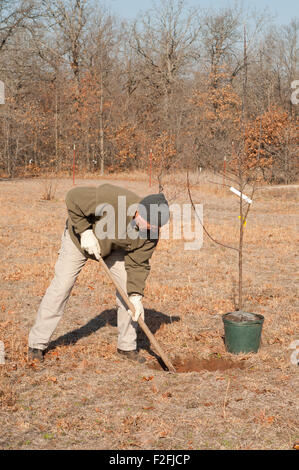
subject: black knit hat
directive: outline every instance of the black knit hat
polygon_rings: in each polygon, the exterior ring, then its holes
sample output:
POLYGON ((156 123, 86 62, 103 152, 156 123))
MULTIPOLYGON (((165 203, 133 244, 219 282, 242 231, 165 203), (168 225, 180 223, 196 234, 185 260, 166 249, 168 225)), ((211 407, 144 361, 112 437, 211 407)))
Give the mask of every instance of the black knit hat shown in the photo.
POLYGON ((170 215, 168 203, 163 193, 153 194, 147 196, 143 199, 140 202, 137 209, 141 217, 145 220, 151 225, 160 227, 166 224, 169 220, 170 215))

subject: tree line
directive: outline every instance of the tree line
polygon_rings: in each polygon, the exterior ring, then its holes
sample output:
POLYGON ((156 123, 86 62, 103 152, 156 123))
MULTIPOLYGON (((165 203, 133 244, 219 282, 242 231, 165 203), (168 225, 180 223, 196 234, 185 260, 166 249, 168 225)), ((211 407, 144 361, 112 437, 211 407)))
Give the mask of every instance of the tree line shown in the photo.
POLYGON ((247 169, 254 167, 266 181, 290 183, 298 178, 298 106, 291 101, 292 85, 298 77, 298 19, 294 18, 288 25, 275 26, 268 11, 250 11, 237 2, 233 6, 220 9, 189 8, 186 0, 161 0, 133 21, 126 21, 114 15, 97 0, 0 0, 0 80, 5 84, 5 104, 0 105, 0 172, 10 177, 25 173, 62 172, 71 170, 74 145, 76 149, 76 163, 79 170, 102 174, 106 172, 147 168, 151 153, 153 166, 159 174, 173 168, 205 169, 210 168, 216 171, 223 167, 223 159, 233 168, 235 147, 242 140, 247 169))

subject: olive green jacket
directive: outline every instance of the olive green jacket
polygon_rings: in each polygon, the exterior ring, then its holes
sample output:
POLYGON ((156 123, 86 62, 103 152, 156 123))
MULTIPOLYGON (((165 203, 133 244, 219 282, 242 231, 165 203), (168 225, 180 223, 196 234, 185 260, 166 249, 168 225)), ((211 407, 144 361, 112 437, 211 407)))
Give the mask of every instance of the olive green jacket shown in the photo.
POLYGON ((146 280, 149 274, 150 268, 149 261, 157 244, 158 239, 151 239, 148 233, 139 232, 133 219, 137 206, 141 198, 131 191, 109 184, 104 184, 97 187, 77 187, 68 191, 65 199, 68 212, 67 226, 72 240, 80 251, 87 257, 95 260, 95 258, 81 249, 80 236, 86 229, 92 229, 99 242, 103 259, 114 250, 121 248, 125 250, 124 262, 127 273, 127 294, 137 293, 143 295, 146 280), (130 207, 130 215, 127 214, 130 207))

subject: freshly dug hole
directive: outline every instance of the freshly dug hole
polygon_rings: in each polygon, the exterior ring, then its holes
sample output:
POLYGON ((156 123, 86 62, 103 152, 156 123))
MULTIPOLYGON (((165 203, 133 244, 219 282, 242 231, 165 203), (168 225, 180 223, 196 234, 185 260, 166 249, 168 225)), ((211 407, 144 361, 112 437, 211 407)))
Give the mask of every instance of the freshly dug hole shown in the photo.
MULTIPOLYGON (((238 368, 243 369, 245 365, 243 360, 238 362, 226 359, 217 358, 205 359, 198 359, 193 357, 189 357, 183 358, 177 357, 172 362, 175 368, 177 373, 195 372, 208 371, 221 371, 238 368)), ((155 363, 151 365, 150 364, 150 368, 157 370, 164 370, 160 363, 155 363)))

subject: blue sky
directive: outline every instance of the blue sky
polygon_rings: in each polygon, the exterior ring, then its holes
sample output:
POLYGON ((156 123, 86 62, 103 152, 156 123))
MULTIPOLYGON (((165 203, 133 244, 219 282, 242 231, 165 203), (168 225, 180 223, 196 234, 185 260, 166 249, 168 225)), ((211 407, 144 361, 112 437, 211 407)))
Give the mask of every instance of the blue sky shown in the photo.
MULTIPOLYGON (((275 16, 274 22, 277 24, 286 24, 290 22, 293 17, 299 17, 299 4, 298 0, 245 0, 243 4, 247 7, 251 6, 256 8, 259 11, 263 11, 266 7, 271 14, 275 16)), ((153 0, 106 0, 105 3, 108 6, 112 13, 115 13, 119 16, 128 19, 132 19, 136 17, 139 12, 145 11, 151 8, 153 4, 153 0)), ((215 8, 221 8, 229 5, 233 5, 234 1, 224 0, 186 0, 187 6, 200 6, 204 8, 212 6, 215 8)))

